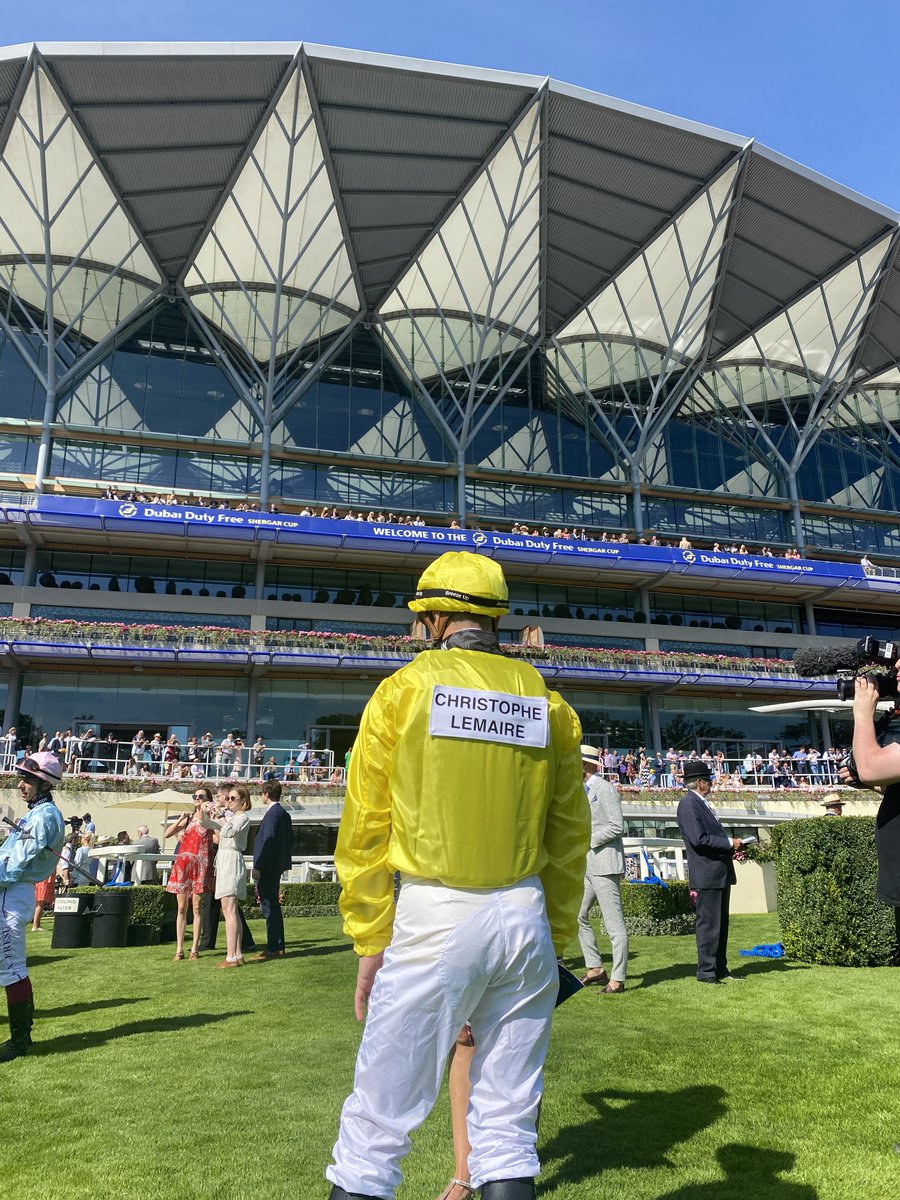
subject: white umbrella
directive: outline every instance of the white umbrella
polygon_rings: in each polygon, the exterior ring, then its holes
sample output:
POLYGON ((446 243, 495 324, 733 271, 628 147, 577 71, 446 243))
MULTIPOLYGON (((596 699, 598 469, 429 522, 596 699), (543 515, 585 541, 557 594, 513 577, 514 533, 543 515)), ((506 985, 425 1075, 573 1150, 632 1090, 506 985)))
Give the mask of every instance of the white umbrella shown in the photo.
POLYGON ((139 794, 126 796, 112 804, 107 805, 107 809, 137 809, 145 811, 161 811, 167 814, 173 811, 193 811, 193 788, 188 792, 184 792, 171 788, 167 788, 162 790, 144 795, 139 794))
POLYGON ((112 809, 137 809, 167 812, 177 808, 184 810, 189 810, 193 808, 193 789, 187 792, 182 792, 172 788, 166 789, 144 795, 129 795, 105 807, 112 809))

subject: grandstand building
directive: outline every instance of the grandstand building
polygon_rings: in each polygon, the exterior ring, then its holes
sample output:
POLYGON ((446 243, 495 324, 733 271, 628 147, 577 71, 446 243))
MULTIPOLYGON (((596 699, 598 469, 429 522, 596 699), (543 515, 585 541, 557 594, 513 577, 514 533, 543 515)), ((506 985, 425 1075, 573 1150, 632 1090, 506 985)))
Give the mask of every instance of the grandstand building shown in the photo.
POLYGON ((50 45, 0 50, 0 606, 4 722, 32 732, 92 726, 126 735, 141 727, 314 744, 342 755, 390 654, 282 652, 262 635, 299 630, 380 636, 411 629, 404 602, 428 557, 454 546, 497 555, 511 580, 507 639, 539 626, 547 643, 620 651, 603 672, 548 667, 593 740, 618 746, 706 744, 728 748, 837 737, 806 717, 747 713, 752 698, 785 699, 796 685, 782 669, 732 671, 627 663, 635 650, 782 659, 809 642, 894 632, 898 622, 900 549, 900 217, 752 141, 547 79, 306 45, 50 45), (76 625, 28 636, 31 620, 181 626, 169 647, 85 637, 76 625), (244 630, 224 648, 209 628, 244 630))

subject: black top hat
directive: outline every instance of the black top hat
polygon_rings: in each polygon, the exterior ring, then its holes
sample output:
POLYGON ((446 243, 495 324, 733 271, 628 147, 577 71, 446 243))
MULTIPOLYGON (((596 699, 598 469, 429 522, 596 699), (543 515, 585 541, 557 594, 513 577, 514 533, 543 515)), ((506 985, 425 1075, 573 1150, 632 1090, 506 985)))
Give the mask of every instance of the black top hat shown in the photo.
POLYGON ((701 760, 692 760, 685 762, 683 769, 683 778, 685 782, 704 779, 711 780, 711 773, 708 765, 701 760))

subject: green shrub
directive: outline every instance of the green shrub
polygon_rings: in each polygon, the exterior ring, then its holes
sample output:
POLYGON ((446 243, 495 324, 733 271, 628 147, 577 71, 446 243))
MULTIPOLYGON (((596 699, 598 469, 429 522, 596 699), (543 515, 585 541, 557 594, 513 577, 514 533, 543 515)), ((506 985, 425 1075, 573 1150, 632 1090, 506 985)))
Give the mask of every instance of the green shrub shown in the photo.
MULTIPOLYGON (((322 881, 297 884, 285 884, 281 886, 282 908, 285 916, 324 916, 337 915, 341 888, 338 882, 322 881)), ((260 912, 252 882, 248 882, 248 894, 246 899, 241 902, 241 907, 249 920, 259 916, 260 912)))
MULTIPOLYGON (((148 924, 159 930, 164 923, 174 920, 177 907, 176 897, 168 892, 160 885, 151 885, 147 884, 134 887, 130 889, 134 897, 134 906, 130 924, 148 924)), ((86 887, 68 889, 67 895, 95 895, 103 889, 86 887)))
POLYGON ((131 924, 148 924, 159 930, 164 924, 174 921, 177 909, 177 900, 175 895, 167 892, 161 885, 143 884, 134 889, 134 909, 131 924))
POLYGON ((889 966, 895 951, 894 912, 875 898, 877 868, 874 841, 874 817, 854 817, 826 817, 788 822, 773 829, 782 941, 788 954, 802 961, 835 966, 889 966))
MULTIPOLYGON (((693 933, 695 923, 695 917, 690 903, 689 888, 685 881, 675 880, 669 882, 666 888, 651 884, 623 883, 621 890, 626 927, 630 935, 677 935, 693 933)), ((596 905, 592 912, 597 913, 596 905)))
MULTIPOLYGON (((283 906, 282 910, 284 918, 293 917, 307 918, 314 917, 330 917, 339 915, 339 907, 335 905, 299 905, 283 906)), ((252 906, 243 910, 248 920, 261 918, 262 914, 260 907, 252 906)))

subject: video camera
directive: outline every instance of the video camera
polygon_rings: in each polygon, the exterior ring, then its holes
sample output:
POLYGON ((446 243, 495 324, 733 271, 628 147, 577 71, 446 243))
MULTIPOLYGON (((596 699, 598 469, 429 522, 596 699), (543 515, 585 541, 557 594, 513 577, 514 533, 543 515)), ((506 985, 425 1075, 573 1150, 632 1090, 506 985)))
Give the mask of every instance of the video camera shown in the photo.
POLYGON ((837 675, 835 686, 837 698, 843 701, 852 700, 855 693, 855 680, 858 675, 863 675, 874 683, 880 699, 900 698, 897 667, 900 656, 900 644, 888 641, 883 642, 867 634, 852 648, 799 649, 794 655, 793 662, 798 675, 805 677, 837 675))
MULTIPOLYGON (((795 652, 793 660, 797 674, 804 677, 836 675, 835 688, 837 698, 842 701, 852 701, 855 695, 855 681, 858 676, 864 676, 874 684, 880 699, 900 699, 900 687, 897 667, 900 660, 900 644, 888 641, 883 642, 867 634, 852 648, 799 649, 795 652)), ((875 730, 879 743, 883 745, 896 718, 898 706, 876 717, 875 730)), ((849 786, 860 787, 866 785, 861 784, 852 752, 842 759, 839 766, 847 769, 851 776, 849 786)))

